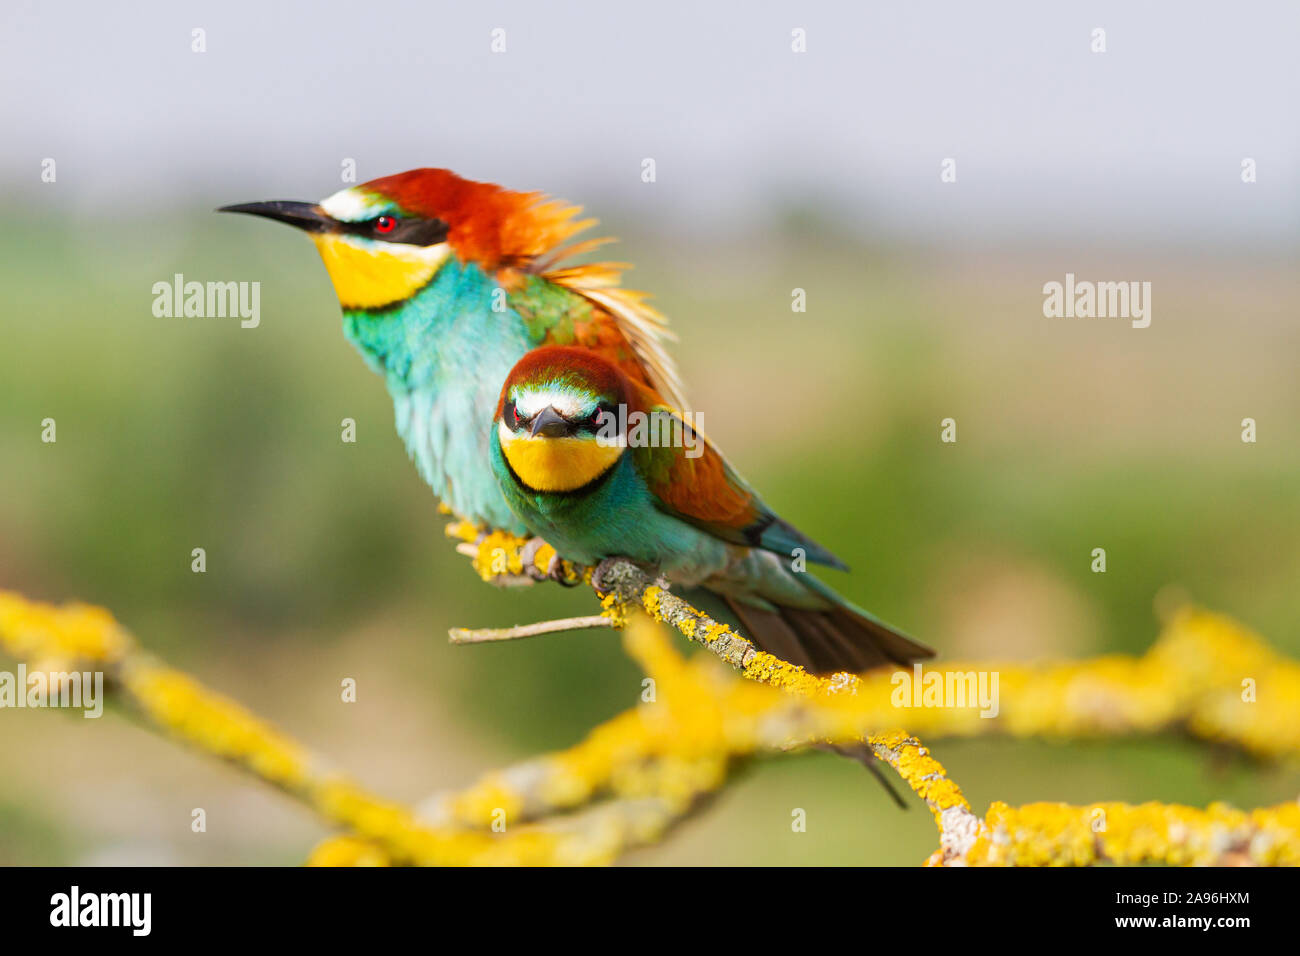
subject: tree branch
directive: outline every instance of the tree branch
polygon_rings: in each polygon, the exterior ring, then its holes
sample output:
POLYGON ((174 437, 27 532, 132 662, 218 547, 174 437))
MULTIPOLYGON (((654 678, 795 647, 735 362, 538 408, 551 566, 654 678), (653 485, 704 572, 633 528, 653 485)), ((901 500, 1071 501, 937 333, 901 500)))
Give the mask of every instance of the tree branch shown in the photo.
MULTIPOLYGON (((1263 758, 1300 753, 1300 667, 1224 617, 1190 609, 1176 614, 1147 656, 1000 668, 1006 693, 997 719, 983 719, 975 708, 896 707, 887 674, 838 681, 794 675, 771 686, 721 677, 710 657, 683 658, 660 628, 639 615, 625 620, 624 645, 649 679, 643 703, 597 728, 575 747, 486 775, 474 786, 429 800, 419 812, 377 797, 244 708, 146 653, 106 610, 75 604, 57 608, 0 591, 0 650, 49 669, 102 669, 108 685, 152 724, 200 751, 229 761, 302 801, 345 832, 317 848, 316 863, 559 864, 611 862, 628 849, 656 841, 725 785, 736 763, 757 754, 776 754, 826 744, 867 744, 933 812, 940 846, 928 861, 935 865, 1015 865, 1123 863, 1300 865, 1300 803, 1243 811, 1216 804, 1204 810, 1166 804, 1032 804, 1017 808, 995 802, 981 819, 931 753, 909 732, 887 729, 902 722, 960 736, 999 730, 1018 736, 1113 735, 1181 727, 1204 739, 1231 742, 1263 758), (1256 702, 1252 681, 1266 676, 1268 693, 1256 702)), ((639 580, 631 575, 609 588, 630 587, 665 608, 639 580)), ((739 665, 751 673, 762 654, 739 665)))

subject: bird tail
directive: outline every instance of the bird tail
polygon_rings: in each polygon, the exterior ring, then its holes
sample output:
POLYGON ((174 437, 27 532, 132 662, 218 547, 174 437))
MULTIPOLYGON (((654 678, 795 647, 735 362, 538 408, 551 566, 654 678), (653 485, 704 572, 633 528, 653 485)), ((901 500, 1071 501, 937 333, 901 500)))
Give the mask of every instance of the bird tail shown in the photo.
POLYGON ((799 665, 812 674, 826 675, 842 671, 857 673, 888 665, 908 666, 915 660, 932 657, 934 651, 851 604, 811 575, 805 575, 804 584, 831 603, 828 609, 819 610, 775 605, 772 610, 758 608, 727 595, 726 601, 746 630, 746 635, 761 649, 789 663, 799 665))
MULTIPOLYGON (((830 588, 810 575, 803 575, 803 583, 830 603, 830 609, 818 610, 773 605, 771 610, 758 608, 725 594, 726 602, 746 630, 746 635, 759 648, 789 663, 801 666, 810 673, 823 676, 842 671, 857 673, 888 665, 910 665, 914 660, 935 656, 932 649, 912 639, 848 602, 830 588)), ((820 748, 833 751, 860 763, 869 770, 897 805, 905 809, 906 805, 876 764, 876 758, 866 744, 841 745, 824 745, 820 748)))

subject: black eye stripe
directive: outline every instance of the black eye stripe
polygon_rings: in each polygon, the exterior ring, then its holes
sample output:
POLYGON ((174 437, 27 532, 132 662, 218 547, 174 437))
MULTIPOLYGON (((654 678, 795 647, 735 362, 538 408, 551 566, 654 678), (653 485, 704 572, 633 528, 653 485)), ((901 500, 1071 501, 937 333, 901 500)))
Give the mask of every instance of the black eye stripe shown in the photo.
POLYGON ((449 229, 448 223, 438 219, 400 218, 394 217, 395 226, 389 232, 380 232, 376 227, 377 219, 359 222, 338 222, 338 231, 345 233, 378 239, 387 242, 425 246, 437 244, 446 240, 449 229))
POLYGON ((618 416, 612 407, 603 402, 588 416, 576 424, 580 431, 596 433, 609 426, 611 416, 615 424, 618 420, 618 416))

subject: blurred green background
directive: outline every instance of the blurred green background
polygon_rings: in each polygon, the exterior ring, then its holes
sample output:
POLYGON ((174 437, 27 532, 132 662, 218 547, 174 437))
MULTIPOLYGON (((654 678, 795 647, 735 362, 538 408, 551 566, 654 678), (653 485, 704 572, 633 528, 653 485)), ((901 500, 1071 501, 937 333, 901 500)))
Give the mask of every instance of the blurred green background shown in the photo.
MULTIPOLYGON (((1157 634, 1156 596, 1183 595, 1234 616, 1286 651, 1300 653, 1300 383, 1295 260, 1187 246, 883 244, 850 234, 814 203, 778 212, 746 234, 693 239, 599 209, 622 242, 614 255, 638 263, 627 284, 652 291, 682 338, 676 352, 709 432, 779 512, 845 558, 854 572, 825 576, 852 598, 951 656, 1027 659, 1143 651, 1157 634), (1072 271, 1082 278, 1141 278, 1153 282, 1153 322, 1142 331, 1119 319, 1044 319, 1041 286, 1072 271), (1244 416, 1258 420, 1258 444, 1239 440, 1244 416), (1092 548, 1107 549, 1108 572, 1090 573, 1092 548), (944 417, 958 421, 957 444, 939 442, 944 417), (807 290, 808 312, 790 312, 794 287, 807 290)), ((311 245, 287 229, 199 211, 172 217, 12 214, 0 232, 0 276, 8 300, 0 372, 0 586, 53 602, 75 598, 106 605, 151 649, 250 706, 385 795, 411 803, 508 762, 575 742, 588 728, 635 702, 640 677, 609 633, 579 633, 499 646, 449 648, 447 627, 501 625, 592 611, 592 594, 549 586, 502 592, 480 583, 442 534, 443 520, 394 433, 388 394, 342 337, 335 296, 311 245), (191 280, 260 280, 262 326, 245 331, 234 318, 154 318, 150 286, 178 271, 191 280), (358 702, 339 702, 342 678, 358 680, 358 702), (342 418, 357 419, 358 443, 340 442, 342 418), (192 548, 207 549, 207 573, 190 572, 192 548), (39 441, 43 418, 57 420, 57 444, 39 441)), ((308 811, 238 773, 162 740, 115 712, 93 722, 72 713, 0 712, 0 863, 298 863, 325 832, 308 811), (190 833, 192 808, 207 810, 208 833, 190 833)), ((636 863, 918 863, 936 846, 932 820, 919 806, 900 814, 860 766, 823 754, 761 761, 662 845, 630 857, 636 863), (792 808, 808 811, 807 833, 790 832, 792 808)), ((1157 800, 1254 806, 1295 797, 1298 770, 1259 765, 1173 737, 1099 742, 928 741, 977 809, 999 800, 1157 800)))

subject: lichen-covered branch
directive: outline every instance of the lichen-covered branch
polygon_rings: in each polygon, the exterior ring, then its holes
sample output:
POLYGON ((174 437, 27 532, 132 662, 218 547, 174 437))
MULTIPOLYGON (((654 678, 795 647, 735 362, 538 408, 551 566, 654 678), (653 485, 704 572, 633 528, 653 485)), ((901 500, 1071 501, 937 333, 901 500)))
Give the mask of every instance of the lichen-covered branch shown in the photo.
POLYGON ((1020 866, 1117 864, 1300 866, 1300 804, 1293 801, 1274 807, 1245 811, 1216 803, 1205 809, 1152 802, 1136 806, 1111 802, 1079 807, 1056 803, 1037 803, 1015 808, 999 801, 990 806, 976 839, 949 863, 1020 866))
MULTIPOLYGON (((737 680, 704 654, 687 660, 645 615, 622 618, 624 646, 650 680, 641 704, 601 725, 574 747, 491 773, 464 790, 443 793, 414 810, 378 797, 245 709, 146 653, 106 610, 74 604, 55 608, 0 591, 0 650, 54 671, 85 664, 104 671, 107 683, 150 723, 197 749, 227 760, 296 797, 342 831, 311 854, 317 864, 562 864, 610 862, 631 848, 654 842, 726 783, 737 761, 825 744, 869 746, 932 811, 940 837, 931 865, 1019 865, 1113 863, 1300 863, 1300 804, 1244 811, 1217 804, 1205 809, 1158 804, 1032 805, 1015 808, 996 802, 981 819, 915 732, 934 737, 995 731, 1018 735, 1093 736, 1162 730, 1176 725, 1206 739, 1230 742, 1262 757, 1295 756, 1300 716, 1298 666, 1231 621, 1204 611, 1177 614, 1147 656, 1003 668, 999 715, 982 719, 977 707, 896 707, 888 674, 818 679, 780 662, 749 680, 737 680)), ((650 583, 644 601, 669 616, 678 613, 650 583)), ((740 662, 741 671, 755 667, 757 653, 740 662)), ((632 576, 611 588, 643 584, 632 576)))
MULTIPOLYGON (((666 582, 651 577, 646 571, 627 559, 611 561, 603 568, 600 580, 592 580, 597 569, 581 567, 560 559, 551 547, 498 531, 485 533, 469 522, 455 521, 446 526, 447 535, 461 542, 457 549, 471 558, 476 571, 484 581, 504 586, 526 585, 549 577, 570 585, 584 583, 594 586, 602 602, 602 612, 620 626, 632 610, 639 608, 658 621, 663 621, 752 679, 801 692, 815 687, 817 679, 800 669, 756 648, 749 640, 728 625, 720 623, 670 592, 666 582)), ((851 675, 843 675, 844 682, 852 683, 851 675)))
POLYGON ((608 863, 632 845, 671 824, 673 807, 656 807, 649 803, 601 811, 598 827, 508 825, 503 833, 433 825, 420 821, 412 810, 375 796, 302 745, 278 731, 235 702, 207 688, 188 675, 168 667, 142 649, 106 610, 76 603, 60 607, 31 601, 10 592, 0 592, 0 650, 53 671, 89 669, 103 671, 107 688, 122 697, 151 724, 196 749, 232 763, 306 803, 328 822, 343 827, 368 848, 367 860, 431 865, 510 864, 556 865, 608 863))
MULTIPOLYGON (((818 677, 758 649, 740 633, 702 613, 630 561, 614 561, 604 568, 601 580, 592 582, 592 570, 565 565, 565 580, 597 585, 602 599, 602 613, 620 625, 638 608, 705 648, 750 679, 801 697, 829 694, 847 697, 864 721, 882 729, 902 725, 923 738, 1007 734, 1018 737, 1081 738, 1182 729, 1202 739, 1231 744, 1262 758, 1300 754, 1300 664, 1272 650, 1262 639, 1228 618, 1190 607, 1174 613, 1156 644, 1144 656, 1114 655, 1079 661, 1034 663, 990 661, 925 663, 924 670, 944 683, 974 674, 998 675, 998 712, 988 716, 980 706, 899 707, 899 672, 885 669, 864 674, 818 677)), ((470 525, 455 523, 447 531, 475 549, 475 568, 486 581, 516 574, 523 580, 539 579, 556 558, 550 549, 533 550, 535 579, 523 570, 528 541, 499 533, 481 537, 470 525)))

